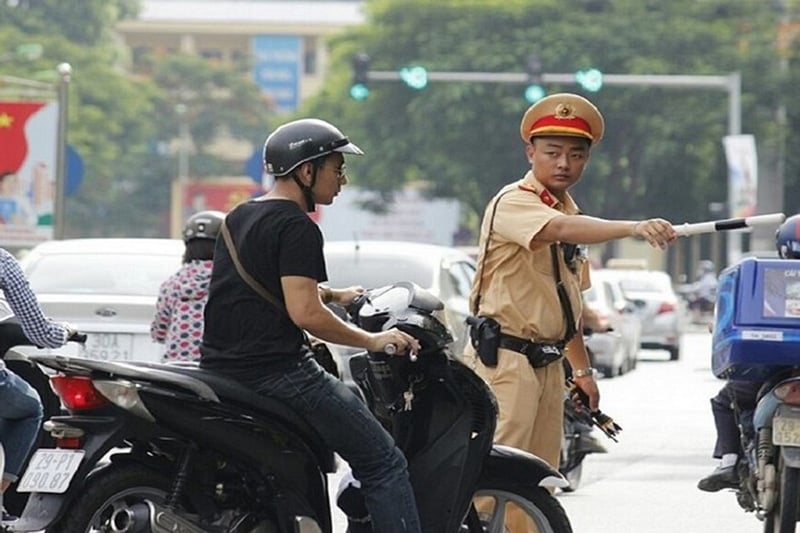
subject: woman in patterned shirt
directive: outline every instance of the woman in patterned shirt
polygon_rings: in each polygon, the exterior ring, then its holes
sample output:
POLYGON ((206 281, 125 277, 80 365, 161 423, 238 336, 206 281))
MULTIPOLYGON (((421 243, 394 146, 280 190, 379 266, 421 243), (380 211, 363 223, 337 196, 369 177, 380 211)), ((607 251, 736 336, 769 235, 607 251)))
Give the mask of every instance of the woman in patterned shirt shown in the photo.
POLYGON ((208 298, 208 286, 212 270, 214 246, 225 215, 218 211, 201 211, 191 216, 184 225, 183 238, 186 247, 181 268, 161 285, 156 306, 156 313, 150 327, 151 339, 166 346, 163 362, 178 361, 194 361, 200 358, 199 347, 203 333, 203 318, 204 308, 208 298))

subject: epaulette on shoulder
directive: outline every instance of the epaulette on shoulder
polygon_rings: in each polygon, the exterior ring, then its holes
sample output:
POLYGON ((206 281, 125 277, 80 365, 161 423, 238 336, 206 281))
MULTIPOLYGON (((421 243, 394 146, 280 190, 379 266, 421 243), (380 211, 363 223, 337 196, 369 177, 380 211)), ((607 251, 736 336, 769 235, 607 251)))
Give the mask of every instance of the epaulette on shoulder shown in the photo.
POLYGON ((525 184, 519 184, 518 186, 520 190, 526 191, 538 195, 540 199, 546 206, 550 207, 554 207, 559 201, 551 195, 547 189, 543 189, 539 191, 529 185, 525 184))

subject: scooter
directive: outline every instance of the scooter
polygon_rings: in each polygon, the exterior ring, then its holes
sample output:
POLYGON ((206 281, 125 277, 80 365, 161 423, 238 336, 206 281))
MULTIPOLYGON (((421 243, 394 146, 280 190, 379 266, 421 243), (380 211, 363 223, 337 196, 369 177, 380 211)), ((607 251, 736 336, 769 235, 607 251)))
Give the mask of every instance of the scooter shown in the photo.
MULTIPOLYGON (((50 381, 70 414, 53 417, 44 424, 56 441, 56 447, 37 449, 20 484, 32 494, 13 531, 75 531, 288 533, 332 531, 326 474, 335 471, 334 457, 314 431, 282 403, 256 394, 231 380, 191 365, 105 362, 59 356, 35 356, 35 361, 57 372, 50 381)), ((535 456, 493 443, 497 404, 484 382, 446 350, 452 336, 436 315, 444 306, 431 294, 408 282, 391 286, 367 291, 349 311, 357 325, 371 332, 397 327, 419 339, 422 349, 411 357, 392 356, 392 344, 380 352, 355 355, 350 363, 359 389, 378 419, 384 423, 406 455, 424 530, 432 533, 501 532, 508 505, 519 507, 543 532, 567 533, 572 531, 567 515, 551 491, 568 483, 557 471, 535 456), (472 500, 483 495, 490 504, 479 512, 472 500)))
POLYGON ((746 258, 720 274, 720 289, 713 332, 712 369, 716 376, 725 379, 752 382, 747 388, 755 392, 755 411, 740 409, 741 398, 734 409, 740 430, 742 456, 736 466, 740 485, 735 491, 738 503, 745 511, 752 512, 764 522, 764 533, 794 533, 800 516, 800 356, 800 327, 791 307, 800 294, 800 263, 796 260, 746 258))

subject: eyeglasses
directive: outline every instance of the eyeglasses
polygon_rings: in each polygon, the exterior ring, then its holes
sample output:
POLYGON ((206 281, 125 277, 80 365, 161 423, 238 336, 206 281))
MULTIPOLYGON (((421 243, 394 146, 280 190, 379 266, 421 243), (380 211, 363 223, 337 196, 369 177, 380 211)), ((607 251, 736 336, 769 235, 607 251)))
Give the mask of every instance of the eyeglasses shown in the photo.
MULTIPOLYGON (((333 169, 335 173, 335 174, 339 180, 340 180, 346 177, 347 170, 346 165, 345 166, 344 164, 339 167, 328 167, 333 169)), ((327 165, 321 165, 324 167, 327 165)))

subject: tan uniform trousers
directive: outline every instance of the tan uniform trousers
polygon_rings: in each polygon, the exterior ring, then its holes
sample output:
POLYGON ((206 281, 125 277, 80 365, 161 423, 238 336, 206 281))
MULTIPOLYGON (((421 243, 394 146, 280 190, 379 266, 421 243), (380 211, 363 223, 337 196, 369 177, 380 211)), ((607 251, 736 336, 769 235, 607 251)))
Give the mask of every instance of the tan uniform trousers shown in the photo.
MULTIPOLYGON (((555 468, 559 467, 563 427, 564 371, 562 361, 557 361, 545 367, 533 369, 524 355, 505 349, 498 350, 498 365, 492 368, 484 366, 469 345, 465 351, 465 360, 490 386, 497 398, 499 413, 495 437, 496 443, 515 447, 537 455, 555 468)), ((525 517, 513 510, 508 510, 505 530, 512 533, 530 533, 537 530, 525 517)), ((488 502, 476 502, 479 511, 485 509, 488 502)))

